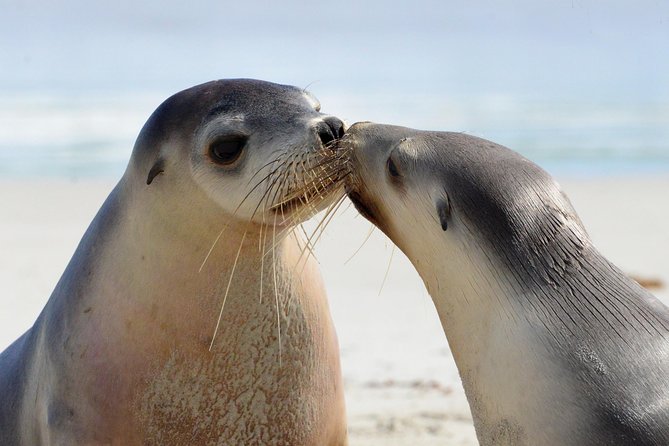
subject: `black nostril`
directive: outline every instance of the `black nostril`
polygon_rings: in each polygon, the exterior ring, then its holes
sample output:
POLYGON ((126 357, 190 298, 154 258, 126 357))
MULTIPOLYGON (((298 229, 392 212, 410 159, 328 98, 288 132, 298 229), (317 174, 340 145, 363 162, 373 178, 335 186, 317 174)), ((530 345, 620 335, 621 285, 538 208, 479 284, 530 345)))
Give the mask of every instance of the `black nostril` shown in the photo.
POLYGON ((322 143, 326 146, 331 143, 335 140, 341 138, 344 134, 344 126, 342 121, 334 117, 327 117, 319 124, 318 129, 318 134, 320 139, 322 143))
POLYGON ((330 143, 335 140, 335 137, 332 131, 329 127, 330 126, 322 125, 318 127, 318 134, 321 141, 324 146, 326 146, 330 143))
POLYGON ((328 117, 324 119, 324 120, 332 131, 332 132, 336 139, 338 139, 344 136, 344 125, 342 121, 335 117, 328 117))

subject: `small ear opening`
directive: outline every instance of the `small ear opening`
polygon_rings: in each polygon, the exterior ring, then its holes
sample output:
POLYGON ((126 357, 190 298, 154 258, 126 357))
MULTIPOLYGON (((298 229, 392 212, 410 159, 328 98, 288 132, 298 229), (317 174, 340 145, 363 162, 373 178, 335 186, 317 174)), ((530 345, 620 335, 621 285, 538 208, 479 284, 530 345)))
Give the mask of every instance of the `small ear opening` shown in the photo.
POLYGON ((164 160, 160 157, 155 163, 149 172, 148 175, 146 183, 148 185, 150 185, 153 181, 156 176, 164 172, 164 160))
POLYGON ((436 204, 437 211, 441 226, 443 231, 446 231, 448 228, 448 222, 450 218, 451 214, 451 210, 450 203, 447 197, 439 199, 436 204))

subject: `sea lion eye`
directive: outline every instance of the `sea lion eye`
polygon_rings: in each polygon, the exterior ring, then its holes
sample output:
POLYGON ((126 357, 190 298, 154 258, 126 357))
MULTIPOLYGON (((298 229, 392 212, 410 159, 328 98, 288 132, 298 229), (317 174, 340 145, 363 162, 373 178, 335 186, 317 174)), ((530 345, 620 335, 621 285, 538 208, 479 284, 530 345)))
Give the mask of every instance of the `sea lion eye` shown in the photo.
POLYGON ((247 137, 242 135, 227 135, 215 139, 210 145, 208 151, 211 160, 217 164, 224 165, 230 165, 237 161, 242 153, 247 141, 247 137))
POLYGON ((391 157, 389 157, 387 162, 387 166, 388 172, 391 177, 397 178, 401 175, 400 174, 395 163, 394 162, 391 157))

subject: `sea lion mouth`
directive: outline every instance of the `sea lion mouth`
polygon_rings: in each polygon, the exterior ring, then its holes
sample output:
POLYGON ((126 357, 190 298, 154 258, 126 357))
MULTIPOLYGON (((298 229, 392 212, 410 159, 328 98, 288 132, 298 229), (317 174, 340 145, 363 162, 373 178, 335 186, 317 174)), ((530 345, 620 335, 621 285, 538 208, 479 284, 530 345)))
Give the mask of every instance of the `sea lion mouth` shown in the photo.
POLYGON ((298 191, 285 197, 278 203, 272 206, 270 210, 276 214, 286 217, 297 214, 304 211, 309 212, 317 212, 320 204, 331 192, 325 189, 318 189, 303 191, 298 191))
POLYGON ((291 187, 268 209, 285 220, 297 220, 310 217, 326 207, 332 202, 336 202, 344 196, 343 184, 351 171, 338 153, 328 148, 326 157, 309 169, 298 174, 302 179, 291 187))
POLYGON ((275 199, 270 199, 271 204, 267 209, 281 221, 280 225, 294 225, 306 220, 324 209, 328 212, 340 205, 345 196, 345 186, 351 173, 350 156, 350 150, 341 147, 343 130, 337 130, 332 140, 322 141, 326 144, 304 151, 297 151, 281 161, 281 167, 274 170, 274 178, 270 180, 270 189, 274 191, 275 199))
POLYGON ((358 212, 365 218, 369 221, 376 226, 380 227, 378 219, 376 217, 375 212, 371 208, 371 206, 366 205, 363 201, 362 197, 357 191, 353 190, 347 190, 347 194, 349 198, 358 212))

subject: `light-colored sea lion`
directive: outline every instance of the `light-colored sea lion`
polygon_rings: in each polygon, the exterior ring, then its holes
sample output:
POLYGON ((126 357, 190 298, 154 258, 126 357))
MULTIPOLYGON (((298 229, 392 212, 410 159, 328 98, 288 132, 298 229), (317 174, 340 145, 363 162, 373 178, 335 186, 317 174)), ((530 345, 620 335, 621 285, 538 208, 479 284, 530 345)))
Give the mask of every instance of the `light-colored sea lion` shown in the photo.
POLYGON ((669 309, 608 261, 594 247, 569 200, 549 174, 515 152, 488 141, 459 133, 431 132, 367 123, 353 124, 341 144, 350 151, 351 175, 347 193, 359 211, 391 238, 413 263, 432 297, 459 370, 472 413, 478 438, 482 445, 669 445, 669 309))
POLYGON ((346 444, 346 422, 337 341, 319 271, 291 230, 294 226, 343 195, 336 153, 326 146, 344 133, 339 119, 321 114, 318 102, 302 89, 253 80, 221 80, 193 87, 169 98, 153 113, 138 137, 127 170, 91 224, 35 325, 0 355, 0 445, 239 445, 243 444, 326 445, 346 444))

